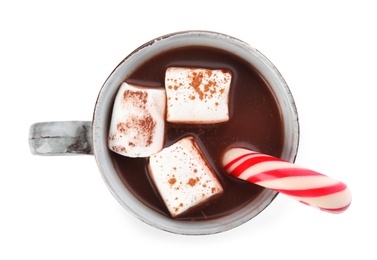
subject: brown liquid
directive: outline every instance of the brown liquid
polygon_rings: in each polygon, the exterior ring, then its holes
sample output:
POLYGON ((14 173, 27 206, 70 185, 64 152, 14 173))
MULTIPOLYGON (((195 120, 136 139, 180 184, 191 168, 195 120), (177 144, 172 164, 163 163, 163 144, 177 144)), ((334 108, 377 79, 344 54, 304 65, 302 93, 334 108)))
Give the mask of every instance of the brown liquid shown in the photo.
MULTIPOLYGON (((185 47, 167 51, 156 56, 135 70, 125 81, 130 83, 148 86, 157 86, 164 87, 165 68, 172 66, 195 67, 214 69, 227 69, 233 72, 230 94, 230 120, 224 123, 209 125, 188 125, 167 123, 165 146, 169 146, 183 137, 189 135, 195 136, 207 159, 217 174, 224 188, 223 194, 183 216, 176 219, 193 220, 202 220, 215 218, 230 214, 248 204, 264 189, 253 184, 240 180, 228 175, 221 167, 221 160, 224 150, 235 144, 241 144, 260 152, 280 157, 283 149, 283 124, 280 111, 275 99, 266 82, 257 71, 240 58, 224 51, 206 47, 185 47)), ((166 216, 171 217, 149 178, 147 168, 148 158, 128 158, 112 152, 113 160, 118 173, 124 183, 135 196, 146 205, 166 216)))

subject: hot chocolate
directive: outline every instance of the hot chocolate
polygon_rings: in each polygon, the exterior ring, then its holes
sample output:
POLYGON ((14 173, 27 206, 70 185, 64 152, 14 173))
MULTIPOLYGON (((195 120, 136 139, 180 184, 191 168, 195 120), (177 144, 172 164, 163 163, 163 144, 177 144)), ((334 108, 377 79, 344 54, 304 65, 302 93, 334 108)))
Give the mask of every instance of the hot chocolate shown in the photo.
MULTIPOLYGON (((221 217, 234 212, 248 204, 261 192, 263 188, 234 178, 228 175, 221 166, 221 160, 223 152, 232 145, 241 144, 254 150, 277 157, 281 156, 284 143, 284 126, 279 106, 266 81, 259 72, 240 57, 222 50, 206 47, 191 46, 178 48, 167 51, 155 56, 134 70, 124 81, 130 84, 164 88, 165 73, 168 67, 197 67, 218 70, 216 69, 231 71, 232 79, 229 97, 229 121, 213 124, 183 124, 166 122, 165 131, 164 147, 168 147, 184 137, 189 136, 194 136, 206 158, 218 177, 224 189, 223 193, 212 200, 185 214, 176 218, 178 220, 192 220, 199 221, 221 217)), ((123 156, 111 151, 113 161, 118 174, 127 188, 145 205, 166 216, 171 217, 159 195, 148 172, 148 157, 140 158, 134 158, 123 156)))

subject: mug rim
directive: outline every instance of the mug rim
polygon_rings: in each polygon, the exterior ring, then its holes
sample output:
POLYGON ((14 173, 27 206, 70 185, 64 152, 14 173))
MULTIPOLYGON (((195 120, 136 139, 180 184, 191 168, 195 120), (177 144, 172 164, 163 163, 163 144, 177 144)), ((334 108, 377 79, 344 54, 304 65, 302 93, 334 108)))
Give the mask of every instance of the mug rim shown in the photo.
MULTIPOLYGON (((107 136, 112 104, 121 81, 133 71, 132 67, 136 67, 155 54, 159 48, 169 48, 169 40, 176 48, 180 43, 185 45, 198 41, 205 42, 209 44, 216 43, 223 41, 220 45, 231 46, 259 61, 273 77, 284 96, 283 100, 289 115, 292 131, 290 138, 291 147, 283 159, 294 162, 298 153, 299 139, 299 123, 297 109, 291 91, 277 68, 260 52, 248 44, 236 38, 222 33, 202 30, 188 30, 168 34, 155 38, 138 47, 122 60, 114 69, 104 83, 97 97, 92 120, 93 134, 93 152, 102 177, 111 193, 125 209, 142 221, 156 228, 173 233, 191 235, 204 235, 218 233, 232 229, 248 221, 263 211, 276 197, 279 193, 265 188, 258 197, 259 202, 254 204, 252 209, 249 204, 235 213, 214 220, 196 221, 178 221, 164 216, 152 210, 137 199, 123 184, 114 167, 107 144, 107 136)), ((282 102, 278 100, 279 106, 282 106, 282 102)), ((283 122, 287 122, 285 116, 283 122)))

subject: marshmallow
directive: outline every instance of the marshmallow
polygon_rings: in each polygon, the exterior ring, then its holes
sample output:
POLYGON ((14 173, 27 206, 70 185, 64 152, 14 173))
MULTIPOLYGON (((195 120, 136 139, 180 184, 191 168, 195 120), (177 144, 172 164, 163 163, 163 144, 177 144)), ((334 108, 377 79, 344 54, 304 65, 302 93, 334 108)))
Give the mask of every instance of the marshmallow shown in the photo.
POLYGON ((205 159, 193 137, 185 137, 169 147, 165 148, 160 152, 149 157, 149 163, 148 167, 150 176, 154 183, 172 217, 178 216, 218 195, 222 193, 223 189, 215 174, 205 159))
POLYGON ((224 70, 213 70, 201 68, 189 68, 171 67, 166 70, 165 79, 165 86, 167 97, 167 121, 177 123, 209 124, 214 123, 225 122, 229 120, 229 113, 228 104, 230 84, 232 75, 230 71, 224 70))
POLYGON ((162 150, 164 142, 165 129, 166 94, 164 88, 149 88, 123 83, 120 88, 117 94, 114 102, 112 115, 109 132, 108 145, 109 149, 124 156, 133 157, 147 157, 162 150))

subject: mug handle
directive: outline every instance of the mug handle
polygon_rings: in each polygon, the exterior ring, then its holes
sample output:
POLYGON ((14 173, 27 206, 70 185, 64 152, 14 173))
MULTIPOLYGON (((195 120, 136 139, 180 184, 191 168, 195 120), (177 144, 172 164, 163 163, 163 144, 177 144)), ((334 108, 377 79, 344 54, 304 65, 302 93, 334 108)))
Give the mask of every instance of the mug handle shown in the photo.
POLYGON ((77 155, 84 154, 93 155, 92 126, 92 121, 58 121, 56 122, 42 122, 31 124, 29 131, 29 145, 31 153, 35 155, 47 155, 51 156, 64 155, 77 155))

